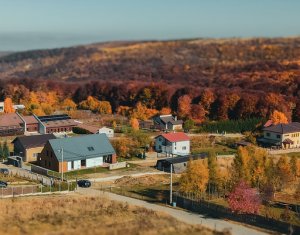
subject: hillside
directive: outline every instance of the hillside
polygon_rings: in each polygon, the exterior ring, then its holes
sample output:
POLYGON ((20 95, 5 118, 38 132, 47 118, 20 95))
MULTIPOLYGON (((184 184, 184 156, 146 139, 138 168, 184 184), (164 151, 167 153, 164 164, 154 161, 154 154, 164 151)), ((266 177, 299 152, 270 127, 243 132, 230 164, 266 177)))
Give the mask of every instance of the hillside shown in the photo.
POLYGON ((40 50, 9 54, 0 58, 0 97, 11 96, 15 102, 28 99, 29 91, 44 92, 55 91, 58 95, 60 100, 70 97, 77 104, 91 96, 103 101, 109 101, 115 113, 120 106, 135 107, 139 101, 148 108, 160 110, 164 107, 170 107, 173 112, 178 112, 178 98, 188 95, 185 99, 193 106, 184 117, 190 117, 200 121, 208 118, 221 120, 254 117, 268 117, 275 109, 285 113, 289 119, 300 120, 300 112, 296 112, 300 106, 300 37, 290 38, 219 39, 204 39, 165 41, 115 42, 94 44, 82 46, 48 50, 40 50))
POLYGON ((281 38, 276 39, 233 39, 215 40, 211 39, 155 42, 134 42, 106 43, 75 47, 50 50, 40 50, 11 54, 0 59, 0 79, 23 78, 71 81, 85 81, 89 80, 108 81, 117 81, 166 82, 172 84, 189 84, 202 86, 243 87, 254 89, 262 89, 261 85, 267 84, 281 91, 289 87, 300 76, 300 38, 281 38))

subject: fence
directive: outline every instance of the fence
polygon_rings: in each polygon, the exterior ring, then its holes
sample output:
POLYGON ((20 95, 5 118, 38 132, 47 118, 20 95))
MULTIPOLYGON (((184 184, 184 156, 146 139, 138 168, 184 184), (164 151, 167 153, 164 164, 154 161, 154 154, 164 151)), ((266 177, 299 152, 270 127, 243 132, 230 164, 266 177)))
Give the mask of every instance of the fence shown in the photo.
POLYGON ((267 218, 263 216, 257 215, 241 215, 232 213, 230 209, 223 206, 214 204, 197 198, 192 196, 188 196, 179 194, 180 193, 175 193, 173 197, 174 201, 176 201, 177 205, 178 206, 195 212, 199 212, 206 215, 214 217, 228 219, 244 223, 263 228, 268 229, 282 233, 295 234, 300 234, 300 226, 292 225, 286 222, 279 221, 275 219, 271 218, 267 218), (292 229, 293 233, 290 233, 292 229))
POLYGON ((39 185, 25 186, 18 186, 14 187, 0 188, 0 198, 15 197, 19 196, 34 195, 48 194, 55 193, 59 193, 66 192, 75 191, 76 187, 77 187, 76 182, 66 182, 60 183, 62 182, 57 182, 52 185, 48 186, 39 185))

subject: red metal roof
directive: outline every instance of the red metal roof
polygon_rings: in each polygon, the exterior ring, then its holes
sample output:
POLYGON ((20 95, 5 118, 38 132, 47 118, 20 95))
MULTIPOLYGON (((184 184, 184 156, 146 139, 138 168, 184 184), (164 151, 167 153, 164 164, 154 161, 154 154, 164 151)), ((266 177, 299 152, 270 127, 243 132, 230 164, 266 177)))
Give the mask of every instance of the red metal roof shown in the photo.
POLYGON ((188 137, 185 133, 181 132, 175 132, 177 133, 171 132, 169 132, 171 133, 162 134, 161 136, 168 140, 168 141, 173 142, 187 141, 190 140, 189 135, 188 137))
POLYGON ((268 127, 272 125, 273 125, 273 121, 272 120, 268 120, 264 125, 264 127, 268 127))

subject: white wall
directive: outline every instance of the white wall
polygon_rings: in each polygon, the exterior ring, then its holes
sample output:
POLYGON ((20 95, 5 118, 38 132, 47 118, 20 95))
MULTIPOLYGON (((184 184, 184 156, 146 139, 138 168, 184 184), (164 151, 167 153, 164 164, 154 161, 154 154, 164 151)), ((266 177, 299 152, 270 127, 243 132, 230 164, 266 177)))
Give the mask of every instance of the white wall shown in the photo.
POLYGON ((72 168, 72 161, 69 161, 68 164, 68 172, 69 170, 76 170, 81 169, 81 161, 79 160, 75 160, 77 161, 73 161, 74 167, 73 169, 72 168))
POLYGON ((108 135, 106 136, 110 138, 114 137, 114 130, 110 128, 104 127, 102 128, 100 128, 98 132, 99 134, 103 134, 101 133, 108 135))
POLYGON ((94 158, 88 159, 86 161, 86 167, 90 167, 99 166, 103 165, 103 157, 96 157, 98 158, 94 158))
POLYGON ((181 142, 172 143, 172 152, 173 154, 182 155, 186 155, 190 154, 190 141, 179 141, 181 142))

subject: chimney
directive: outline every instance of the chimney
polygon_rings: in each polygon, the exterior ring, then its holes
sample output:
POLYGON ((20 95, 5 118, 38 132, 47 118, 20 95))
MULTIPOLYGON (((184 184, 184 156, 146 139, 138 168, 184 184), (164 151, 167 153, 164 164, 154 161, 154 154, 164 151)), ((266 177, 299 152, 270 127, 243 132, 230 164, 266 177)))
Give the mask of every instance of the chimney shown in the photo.
POLYGON ((175 121, 177 121, 177 116, 174 117, 175 121))

